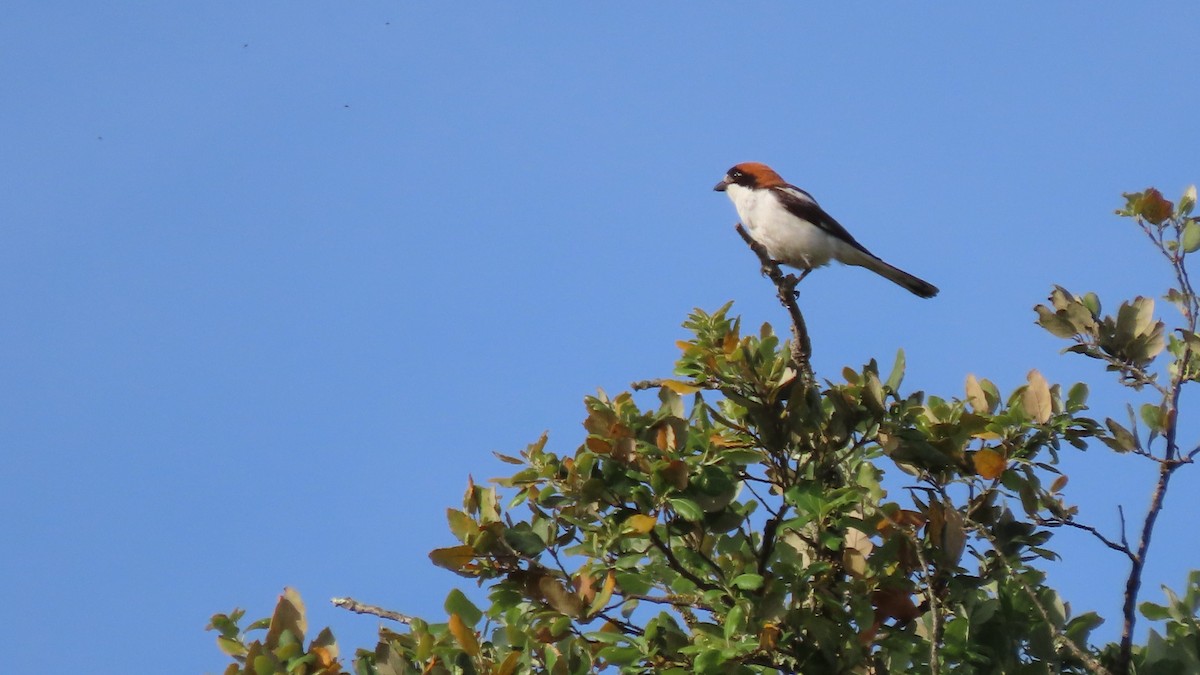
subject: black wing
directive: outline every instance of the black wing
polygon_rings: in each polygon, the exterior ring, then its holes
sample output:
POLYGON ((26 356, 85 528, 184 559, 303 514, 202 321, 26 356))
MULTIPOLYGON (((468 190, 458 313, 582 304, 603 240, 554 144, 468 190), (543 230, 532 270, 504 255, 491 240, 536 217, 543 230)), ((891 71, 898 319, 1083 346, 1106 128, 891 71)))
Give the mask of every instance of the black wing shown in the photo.
POLYGON ((867 254, 876 257, 862 245, 839 223, 819 206, 808 192, 790 185, 771 187, 777 198, 788 212, 810 223, 867 254))

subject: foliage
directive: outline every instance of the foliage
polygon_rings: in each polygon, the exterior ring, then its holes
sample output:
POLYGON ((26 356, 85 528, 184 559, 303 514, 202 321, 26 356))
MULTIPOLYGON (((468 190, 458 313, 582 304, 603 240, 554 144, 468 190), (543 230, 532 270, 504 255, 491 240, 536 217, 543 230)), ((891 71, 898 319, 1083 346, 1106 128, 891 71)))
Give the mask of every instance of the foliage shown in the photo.
MULTIPOLYGON (((1057 288, 1037 311, 1039 325, 1072 343, 1065 350, 1100 360, 1128 387, 1162 394, 1127 423, 1086 417, 1088 386, 1051 384, 1036 370, 1007 395, 989 380, 968 375, 962 395, 945 397, 903 390, 903 352, 885 374, 875 360, 817 384, 769 324, 747 333, 729 307, 690 315, 674 378, 638 384, 658 395, 601 392, 585 399, 584 441, 570 453, 553 452, 545 435, 515 456, 499 455, 515 472, 484 487, 469 481, 461 509, 448 510, 449 530, 459 543, 431 552, 432 562, 486 588, 487 605, 481 609, 456 589, 446 598, 446 620, 435 623, 404 617, 406 631, 382 630, 377 648, 357 652, 355 673, 587 673, 602 670, 675 673, 938 673, 1200 672, 1200 574, 1193 574, 1182 599, 1167 590, 1168 605, 1141 604, 1147 619, 1167 622, 1144 646, 1132 646, 1134 605, 1156 513, 1172 473, 1197 455, 1181 451, 1176 440, 1179 389, 1200 376, 1197 299, 1186 276, 1185 257, 1200 248, 1200 226, 1192 216, 1194 188, 1175 206, 1153 190, 1129 195, 1121 214, 1134 220, 1169 260, 1178 282, 1166 296, 1185 318, 1174 332, 1154 316, 1154 301, 1138 297, 1105 316, 1098 297, 1057 288), (1063 495, 1062 451, 1088 448, 1093 440, 1118 452, 1134 452, 1159 465, 1159 485, 1136 547, 1082 523, 1063 495), (1104 620, 1093 613, 1075 615, 1047 583, 1039 564, 1058 558, 1051 545, 1055 529, 1082 528, 1132 561, 1122 643, 1096 648, 1088 635, 1104 620)), ((289 590, 268 626, 266 640, 249 643, 237 627, 240 614, 213 617, 222 647, 236 660, 227 673, 339 672, 331 637, 302 650, 304 627, 288 614, 301 606, 289 590)), ((802 322, 793 322, 794 340, 804 339, 802 322)))
POLYGON ((337 675, 343 671, 338 660, 338 652, 332 632, 327 628, 323 629, 306 650, 303 645, 306 629, 305 609, 299 595, 294 589, 285 589, 271 618, 259 620, 242 629, 239 624, 245 613, 240 609, 228 614, 215 614, 207 628, 218 632, 217 643, 222 650, 235 661, 224 671, 225 675, 269 675, 277 673, 303 673, 307 675, 337 675), (260 640, 249 640, 249 632, 265 630, 267 634, 260 640))

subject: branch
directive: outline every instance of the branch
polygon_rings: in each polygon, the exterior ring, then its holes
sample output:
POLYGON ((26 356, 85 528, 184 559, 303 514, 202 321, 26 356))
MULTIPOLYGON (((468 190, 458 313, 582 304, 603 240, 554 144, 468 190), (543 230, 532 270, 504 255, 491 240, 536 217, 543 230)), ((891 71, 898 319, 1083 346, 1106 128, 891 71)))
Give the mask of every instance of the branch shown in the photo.
POLYGON ((409 625, 413 619, 412 617, 376 606, 363 603, 348 597, 338 598, 340 597, 331 598, 331 603, 335 606, 350 611, 361 614, 368 614, 377 616, 386 619, 409 625))
POLYGON ((804 319, 796 302, 797 294, 795 287, 804 276, 785 275, 780 269, 778 263, 773 260, 763 245, 753 239, 742 225, 738 223, 736 231, 759 258, 763 271, 776 286, 779 300, 789 314, 792 323, 793 341, 791 348, 791 358, 792 364, 802 376, 807 384, 815 384, 815 376, 810 363, 812 348, 804 319))
POLYGON ((663 541, 653 529, 649 533, 652 543, 664 554, 671 568, 678 572, 698 587, 707 590, 718 590, 718 586, 701 578, 681 564, 670 549, 663 541))
MULTIPOLYGON (((1124 594, 1123 615, 1124 619, 1118 659, 1117 672, 1128 674, 1131 662, 1133 633, 1136 622, 1136 603, 1141 584, 1147 554, 1155 522, 1164 504, 1167 488, 1172 474, 1181 464, 1172 462, 1160 464, 1159 476, 1143 526, 1137 551, 1132 557, 1132 563, 1124 594)), ((1169 447, 1174 441, 1174 426, 1169 431, 1172 437, 1168 441, 1169 447)))
POLYGON ((1083 524, 1070 520, 1056 518, 1052 519, 1039 518, 1035 521, 1041 525, 1052 527, 1066 526, 1085 531, 1090 533, 1105 545, 1112 549, 1124 554, 1132 560, 1136 559, 1133 553, 1129 548, 1127 544, 1119 544, 1109 539, 1093 526, 1083 524))
POLYGON ((921 567, 921 576, 925 578, 926 596, 932 616, 932 634, 930 640, 930 675, 940 675, 940 644, 944 635, 944 620, 940 600, 934 587, 932 574, 928 563, 924 554, 922 542, 918 541, 912 528, 907 528, 903 531, 912 545, 921 567))
POLYGON ((680 607, 684 607, 700 609, 706 611, 714 611, 711 607, 705 604, 696 597, 677 595, 654 596, 650 595, 629 593, 622 596, 626 599, 630 599, 680 607))
MULTIPOLYGON (((1165 401, 1167 405, 1167 419, 1164 437, 1166 446, 1163 459, 1159 466, 1159 475, 1143 525, 1137 550, 1132 557, 1132 562, 1124 593, 1122 634, 1117 662, 1117 673, 1130 673, 1132 654, 1133 633, 1136 622, 1136 606, 1149 547, 1155 523, 1164 503, 1171 476, 1183 464, 1177 442, 1179 403, 1187 365, 1191 359, 1191 348, 1185 344, 1184 352, 1177 359, 1178 368, 1172 378, 1168 396, 1165 401)), ((1171 262, 1180 288, 1188 303, 1182 307, 1187 330, 1196 333, 1198 319, 1196 308, 1197 298, 1186 269, 1183 252, 1171 253, 1161 245, 1161 235, 1157 243, 1171 262)))

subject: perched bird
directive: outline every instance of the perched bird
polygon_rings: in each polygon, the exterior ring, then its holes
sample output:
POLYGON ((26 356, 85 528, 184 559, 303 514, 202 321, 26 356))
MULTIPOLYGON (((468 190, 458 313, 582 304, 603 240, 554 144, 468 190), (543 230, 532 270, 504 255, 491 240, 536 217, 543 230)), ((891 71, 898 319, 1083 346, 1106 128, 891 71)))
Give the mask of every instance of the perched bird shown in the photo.
POLYGON ((851 236, 847 230, 821 208, 809 193, 785 182, 774 170, 762 163, 748 162, 735 165, 713 189, 725 192, 735 206, 741 220, 752 237, 764 246, 771 257, 784 264, 803 270, 805 274, 834 260, 847 264, 867 268, 923 298, 929 298, 938 294, 938 288, 885 262, 873 254, 851 236))

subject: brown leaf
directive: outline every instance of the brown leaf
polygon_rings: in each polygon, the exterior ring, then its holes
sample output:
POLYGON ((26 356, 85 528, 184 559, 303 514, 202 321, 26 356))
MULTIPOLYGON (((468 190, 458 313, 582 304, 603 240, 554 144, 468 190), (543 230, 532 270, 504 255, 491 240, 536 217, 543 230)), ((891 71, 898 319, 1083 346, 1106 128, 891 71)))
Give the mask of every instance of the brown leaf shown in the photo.
POLYGON ((469 568, 474 568, 473 562, 476 556, 473 547, 466 545, 460 545, 451 547, 435 549, 429 553, 429 557, 434 564, 448 570, 460 573, 469 568))
POLYGON ((514 675, 522 653, 518 651, 510 651, 501 664, 496 668, 495 675, 514 675))
POLYGON ((560 613, 570 617, 580 617, 583 613, 583 603, 576 594, 569 591, 556 579, 548 575, 540 578, 537 583, 538 589, 549 605, 560 613))
POLYGON ((574 584, 576 587, 576 593, 584 603, 589 603, 594 599, 596 592, 595 584, 591 575, 582 569, 576 576, 574 584))
POLYGON ((967 400, 970 404, 973 410, 978 413, 985 413, 990 411, 986 396, 983 389, 976 378, 973 374, 968 374, 966 381, 966 390, 967 400))
POLYGON ((660 451, 666 452, 673 451, 676 446, 675 429, 669 424, 661 424, 656 431, 656 445, 660 451))
POLYGON ((599 592, 591 603, 588 612, 588 616, 594 616, 597 612, 601 611, 610 600, 615 589, 616 585, 615 575, 613 571, 609 570, 605 578, 604 584, 599 592))
POLYGON ((848 571, 857 576, 864 576, 867 570, 866 561, 874 548, 873 544, 867 534, 855 528, 847 528, 845 536, 843 551, 843 563, 848 571))
POLYGON ((962 516, 959 511, 948 504, 944 511, 945 522, 943 540, 943 548, 941 554, 942 561, 950 565, 956 565, 960 560, 965 549, 966 541, 966 533, 962 516))
POLYGON ((881 622, 889 618, 902 622, 912 621, 920 616, 921 612, 913 600, 910 592, 900 588, 892 588, 890 589, 878 589, 872 595, 872 602, 875 608, 876 621, 881 622))
POLYGON ((299 594, 295 589, 286 586, 280 598, 270 622, 264 644, 270 649, 276 648, 280 637, 283 631, 287 630, 298 640, 303 641, 306 630, 305 609, 299 594))
POLYGON ((464 652, 473 657, 478 655, 480 650, 479 644, 475 632, 472 627, 468 626, 457 613, 452 613, 449 618, 449 629, 464 652))
POLYGON ((992 480, 999 478, 1005 469, 1007 463, 1003 455, 991 449, 985 448, 975 453, 973 457, 973 461, 976 472, 985 479, 992 480))
POLYGON ((589 436, 585 441, 585 446, 594 453, 599 454, 608 454, 612 451, 612 446, 610 442, 602 438, 595 436, 589 436))
POLYGON ((1022 395, 1022 407, 1026 414, 1035 422, 1039 424, 1044 424, 1050 419, 1052 412, 1052 400, 1049 386, 1047 380, 1034 368, 1029 372, 1027 377, 1028 383, 1022 395))
POLYGON ((1138 205, 1140 215, 1148 221, 1156 225, 1160 224, 1172 216, 1174 209, 1174 205, 1163 197, 1160 191, 1154 188, 1149 188, 1143 193, 1138 205))
POLYGON ((672 460, 661 472, 664 479, 673 487, 681 491, 687 488, 689 482, 688 465, 684 462, 680 460, 672 460))
POLYGON ((1058 476, 1052 483, 1050 489, 1050 493, 1057 493, 1063 489, 1067 484, 1069 480, 1067 475, 1063 474, 1058 476))
POLYGON ((767 651, 771 651, 776 648, 781 632, 777 623, 769 621, 764 623, 759 635, 759 641, 760 649, 767 651))
POLYGON ((736 332, 732 332, 725 335, 722 342, 722 351, 727 356, 731 355, 735 350, 739 343, 739 337, 736 332))

